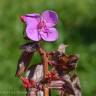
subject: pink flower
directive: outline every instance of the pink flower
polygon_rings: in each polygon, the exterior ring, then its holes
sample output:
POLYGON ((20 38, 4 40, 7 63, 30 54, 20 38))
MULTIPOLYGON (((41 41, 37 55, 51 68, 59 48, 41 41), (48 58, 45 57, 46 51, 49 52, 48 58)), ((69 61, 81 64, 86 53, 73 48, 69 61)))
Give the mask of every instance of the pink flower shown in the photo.
POLYGON ((55 27, 54 29, 54 27, 56 24, 58 20, 58 16, 57 16, 56 12, 47 10, 48 11, 44 11, 41 15, 39 14, 34 13, 32 14, 27 14, 23 16, 21 16, 21 20, 25 22, 26 26, 26 34, 28 38, 34 41, 38 41, 42 39, 46 41, 54 41, 58 39, 58 33, 55 27))

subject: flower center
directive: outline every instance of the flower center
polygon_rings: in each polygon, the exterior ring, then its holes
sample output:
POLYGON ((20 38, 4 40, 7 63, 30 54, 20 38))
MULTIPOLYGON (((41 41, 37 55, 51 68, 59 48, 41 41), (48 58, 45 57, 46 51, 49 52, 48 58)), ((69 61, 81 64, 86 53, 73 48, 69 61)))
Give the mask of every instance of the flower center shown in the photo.
POLYGON ((44 21, 45 20, 40 20, 39 24, 38 25, 38 29, 39 31, 43 31, 43 33, 46 28, 46 25, 44 21))

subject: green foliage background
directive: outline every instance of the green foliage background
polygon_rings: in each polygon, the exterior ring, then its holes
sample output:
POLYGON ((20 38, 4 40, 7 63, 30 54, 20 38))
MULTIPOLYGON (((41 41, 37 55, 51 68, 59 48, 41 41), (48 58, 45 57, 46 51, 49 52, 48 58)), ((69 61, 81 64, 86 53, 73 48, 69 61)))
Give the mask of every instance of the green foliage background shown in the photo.
MULTIPOLYGON (((45 10, 53 10, 57 12, 59 16, 59 22, 57 26, 60 36, 59 40, 55 43, 51 44, 52 43, 47 43, 45 42, 43 46, 44 47, 48 50, 52 50, 57 48, 57 46, 61 43, 65 43, 69 45, 69 48, 67 48, 67 53, 69 54, 73 54, 77 53, 80 54, 80 59, 78 65, 77 71, 79 75, 81 83, 82 91, 82 96, 96 96, 96 0, 0 0, 0 96, 24 96, 25 92, 23 88, 19 79, 15 77, 15 73, 18 59, 21 53, 20 49, 19 51, 19 46, 25 42, 23 39, 23 34, 22 34, 24 27, 22 23, 20 21, 19 16, 20 16, 27 13, 37 12, 41 12, 45 10)), ((35 57, 33 61, 38 61, 38 56, 37 58, 35 57)))

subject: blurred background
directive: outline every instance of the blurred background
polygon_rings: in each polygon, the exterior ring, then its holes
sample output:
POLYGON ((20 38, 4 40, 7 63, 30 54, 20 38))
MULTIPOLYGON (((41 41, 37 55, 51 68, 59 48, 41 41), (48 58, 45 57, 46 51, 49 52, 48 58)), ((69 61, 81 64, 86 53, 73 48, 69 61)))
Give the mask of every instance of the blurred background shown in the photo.
MULTIPOLYGON (((58 41, 52 44, 53 43, 44 43, 43 46, 47 50, 53 50, 57 48, 60 43, 64 43, 70 45, 67 49, 67 53, 70 54, 80 54, 80 59, 78 63, 78 66, 77 71, 80 78, 82 91, 82 96, 96 96, 96 46, 96 0, 0 0, 0 96, 24 96, 25 92, 23 88, 19 79, 15 77, 15 73, 18 59, 21 53, 21 50, 19 50, 19 46, 23 44, 25 41, 23 38, 23 32, 24 28, 23 23, 22 24, 19 17, 27 13, 38 12, 42 12, 45 10, 52 10, 56 11, 59 16, 59 22, 57 26, 58 32, 59 30, 60 37, 58 41)), ((39 59, 36 55, 32 61, 32 63, 39 63, 39 59)))

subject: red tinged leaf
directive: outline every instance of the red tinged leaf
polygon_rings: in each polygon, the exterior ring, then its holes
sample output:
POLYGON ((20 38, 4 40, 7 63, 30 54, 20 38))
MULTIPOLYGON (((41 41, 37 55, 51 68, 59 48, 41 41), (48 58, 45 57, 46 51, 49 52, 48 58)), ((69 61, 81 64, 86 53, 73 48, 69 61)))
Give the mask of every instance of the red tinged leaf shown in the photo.
POLYGON ((16 72, 16 76, 20 76, 27 68, 29 64, 29 63, 31 60, 33 54, 28 52, 23 52, 18 62, 17 71, 16 72))
POLYGON ((24 77, 21 77, 21 81, 22 81, 24 87, 27 88, 31 88, 35 86, 35 81, 34 80, 30 80, 24 77))
POLYGON ((19 76, 27 69, 32 57, 34 53, 38 48, 39 46, 37 42, 32 42, 30 43, 31 42, 27 43, 21 46, 21 48, 23 51, 20 58, 18 62, 16 74, 16 76, 19 76))

